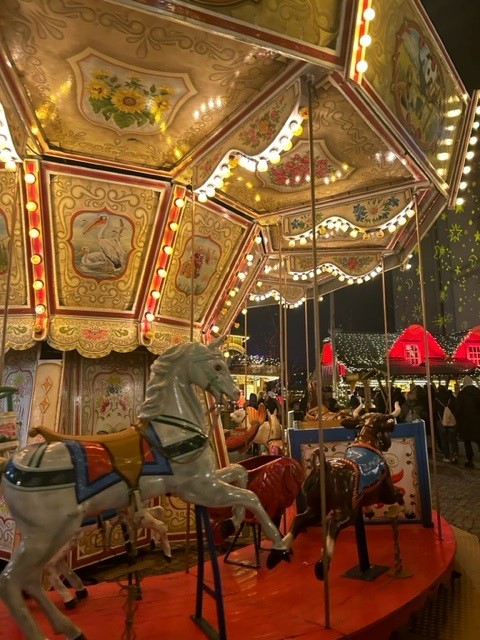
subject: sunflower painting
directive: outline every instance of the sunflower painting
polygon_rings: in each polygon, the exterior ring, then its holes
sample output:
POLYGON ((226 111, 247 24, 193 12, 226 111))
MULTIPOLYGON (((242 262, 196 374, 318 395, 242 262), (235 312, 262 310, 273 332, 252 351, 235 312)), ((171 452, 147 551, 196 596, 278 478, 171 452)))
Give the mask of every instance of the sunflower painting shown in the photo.
POLYGON ((78 79, 79 95, 79 106, 86 118, 98 124, 103 124, 119 130, 133 130, 148 134, 165 130, 182 104, 196 93, 188 77, 184 74, 157 73, 153 71, 149 73, 133 67, 127 67, 88 50, 79 56, 69 59, 78 79))

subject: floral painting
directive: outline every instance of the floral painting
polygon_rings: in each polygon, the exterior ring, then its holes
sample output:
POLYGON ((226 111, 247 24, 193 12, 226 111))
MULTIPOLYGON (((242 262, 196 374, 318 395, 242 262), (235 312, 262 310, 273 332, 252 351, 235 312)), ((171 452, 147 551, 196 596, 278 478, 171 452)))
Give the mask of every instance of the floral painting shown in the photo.
POLYGON ((182 255, 180 259, 180 263, 176 279, 176 285, 178 289, 184 293, 189 294, 192 292, 192 282, 193 284, 193 293, 198 294, 204 292, 212 276, 215 272, 221 253, 219 245, 210 238, 196 237, 194 243, 193 256, 190 239, 186 244, 182 255))
POLYGON ((122 430, 132 424, 133 417, 132 412, 132 395, 131 382, 128 376, 123 376, 115 373, 101 374, 99 373, 95 379, 94 391, 95 395, 95 410, 94 414, 95 432, 104 432, 108 433, 122 430))
POLYGON ((152 70, 148 73, 141 69, 130 66, 125 66, 98 53, 88 50, 79 56, 69 59, 77 77, 79 90, 78 99, 79 107, 84 116, 93 123, 108 126, 116 130, 150 134, 165 130, 185 101, 197 93, 186 74, 158 73, 152 70))
MULTIPOLYGON (((310 183, 310 151, 308 143, 300 140, 290 152, 283 152, 281 162, 277 165, 270 165, 268 172, 257 175, 265 184, 277 190, 286 190, 290 192, 295 189, 302 190, 306 189, 310 183)), ((318 184, 328 184, 329 182, 346 178, 352 169, 333 156, 322 140, 317 140, 314 144, 315 170, 315 179, 318 184)))
POLYGON ((375 198, 371 199, 366 202, 362 202, 356 203, 353 207, 353 212, 356 222, 362 224, 374 224, 391 218, 400 202, 399 198, 393 195, 386 198, 375 198))

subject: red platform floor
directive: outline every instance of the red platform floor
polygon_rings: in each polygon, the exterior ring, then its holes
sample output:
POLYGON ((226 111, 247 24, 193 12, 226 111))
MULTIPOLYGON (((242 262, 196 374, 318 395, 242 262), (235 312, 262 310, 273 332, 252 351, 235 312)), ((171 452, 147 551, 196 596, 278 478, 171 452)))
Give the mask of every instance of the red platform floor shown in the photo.
MULTIPOLYGON (((410 614, 423 606, 426 599, 441 582, 449 580, 453 566, 456 544, 453 531, 446 521, 442 520, 442 541, 435 528, 425 528, 419 524, 407 524, 399 526, 399 545, 403 568, 413 573, 412 577, 400 578, 384 573, 371 582, 343 577, 343 573, 358 564, 354 528, 350 527, 340 533, 329 576, 330 628, 325 629, 324 584, 315 578, 314 566, 320 555, 320 530, 313 528, 296 539, 290 564, 283 562, 271 571, 263 566, 268 552, 261 551, 262 567, 258 570, 227 564, 219 557, 228 640, 281 640, 294 637, 303 639, 334 640, 341 638, 354 638, 358 640, 383 640, 388 638, 393 630, 406 623, 410 614)), ((125 633, 126 609, 126 591, 117 583, 101 583, 89 588, 89 597, 68 613, 83 630, 88 640, 116 640, 133 637, 137 640, 159 638, 163 640, 198 639, 207 637, 189 617, 195 612, 196 579, 197 569, 194 565, 188 573, 181 572, 145 578, 142 582, 143 600, 136 602, 131 635, 125 633)), ((371 525, 366 528, 370 563, 395 568, 395 559, 392 529, 391 525, 371 525)), ((0 639, 5 640, 24 640, 4 606, 0 602, 0 639)), ((217 629, 216 610, 212 598, 204 594, 203 616, 217 629)), ((248 546, 235 551, 231 559, 253 560, 253 547, 248 546)), ((54 637, 47 622, 33 603, 32 608, 48 638, 54 637)), ((210 563, 206 563, 207 584, 212 584, 210 563)), ((52 593, 51 597, 61 605, 58 596, 52 593)))

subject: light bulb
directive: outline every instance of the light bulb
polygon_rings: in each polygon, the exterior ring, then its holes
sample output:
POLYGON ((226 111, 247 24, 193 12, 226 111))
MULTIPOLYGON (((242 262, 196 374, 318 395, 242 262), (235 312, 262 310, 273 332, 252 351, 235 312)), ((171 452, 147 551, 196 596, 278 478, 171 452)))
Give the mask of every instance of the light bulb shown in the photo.
POLYGON ((177 231, 179 227, 178 223, 174 221, 172 221, 169 225, 170 229, 173 231, 177 231))
POLYGON ((165 278, 167 274, 167 271, 163 268, 159 268, 157 271, 157 275, 161 278, 165 278))
POLYGON ((363 13, 363 19, 366 21, 371 21, 375 18, 376 14, 374 9, 371 7, 367 8, 366 8, 363 13))
POLYGON ((24 177, 24 179, 27 184, 31 184, 35 183, 36 179, 35 175, 31 173, 26 173, 24 177))
POLYGON ((145 315, 145 319, 149 322, 153 322, 155 318, 154 314, 150 312, 147 312, 145 315))
POLYGON ((175 200, 175 204, 178 208, 182 208, 184 206, 185 202, 183 198, 180 197, 175 200))
POLYGON ((359 44, 363 47, 367 47, 371 44, 372 40, 371 36, 368 34, 364 34, 360 37, 359 42, 359 44))
POLYGON ((164 253, 168 255, 171 255, 173 251, 173 248, 169 245, 165 245, 163 248, 164 253))
POLYGON ((260 172, 264 172, 268 171, 268 164, 265 158, 260 158, 257 164, 257 170, 260 172))
POLYGON ((29 236, 34 239, 39 237, 40 236, 40 232, 39 229, 35 228, 33 228, 29 230, 29 236))
POLYGON ((44 283, 43 281, 39 279, 40 280, 35 280, 32 284, 33 289, 38 291, 44 287, 44 283))
POLYGON ((27 210, 27 211, 32 212, 36 210, 37 208, 37 203, 33 201, 28 201, 25 206, 27 210))
POLYGON ((368 64, 366 60, 361 60, 357 62, 356 67, 356 71, 359 73, 364 73, 366 72, 368 68, 368 64))

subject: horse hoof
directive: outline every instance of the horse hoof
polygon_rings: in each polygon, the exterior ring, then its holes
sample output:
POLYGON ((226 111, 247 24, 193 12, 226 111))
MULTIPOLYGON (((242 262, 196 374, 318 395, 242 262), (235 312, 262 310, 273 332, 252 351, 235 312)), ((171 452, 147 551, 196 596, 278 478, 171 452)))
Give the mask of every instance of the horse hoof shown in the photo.
POLYGON ((165 561, 169 563, 172 562, 172 556, 170 555, 163 554, 165 561))
POLYGON ((81 635, 80 635, 73 639, 74 640, 87 640, 87 638, 82 632, 81 635))
POLYGON ((78 604, 78 600, 76 597, 68 601, 64 602, 64 605, 65 609, 70 610, 71 610, 75 609, 78 604))
MULTIPOLYGON (((318 560, 315 564, 314 570, 315 576, 317 579, 323 581, 325 578, 325 566, 323 562, 323 560, 318 560)), ((328 565, 330 563, 327 563, 327 567, 328 565)))
POLYGON ((414 512, 406 512, 405 514, 405 518, 410 520, 415 518, 416 516, 414 512))
POLYGON ((272 569, 276 567, 282 560, 290 562, 290 556, 293 551, 289 550, 272 549, 269 554, 267 560, 266 565, 268 569, 272 569))
POLYGON ((85 587, 84 589, 76 591, 75 592, 76 597, 79 601, 88 597, 88 591, 85 587))

